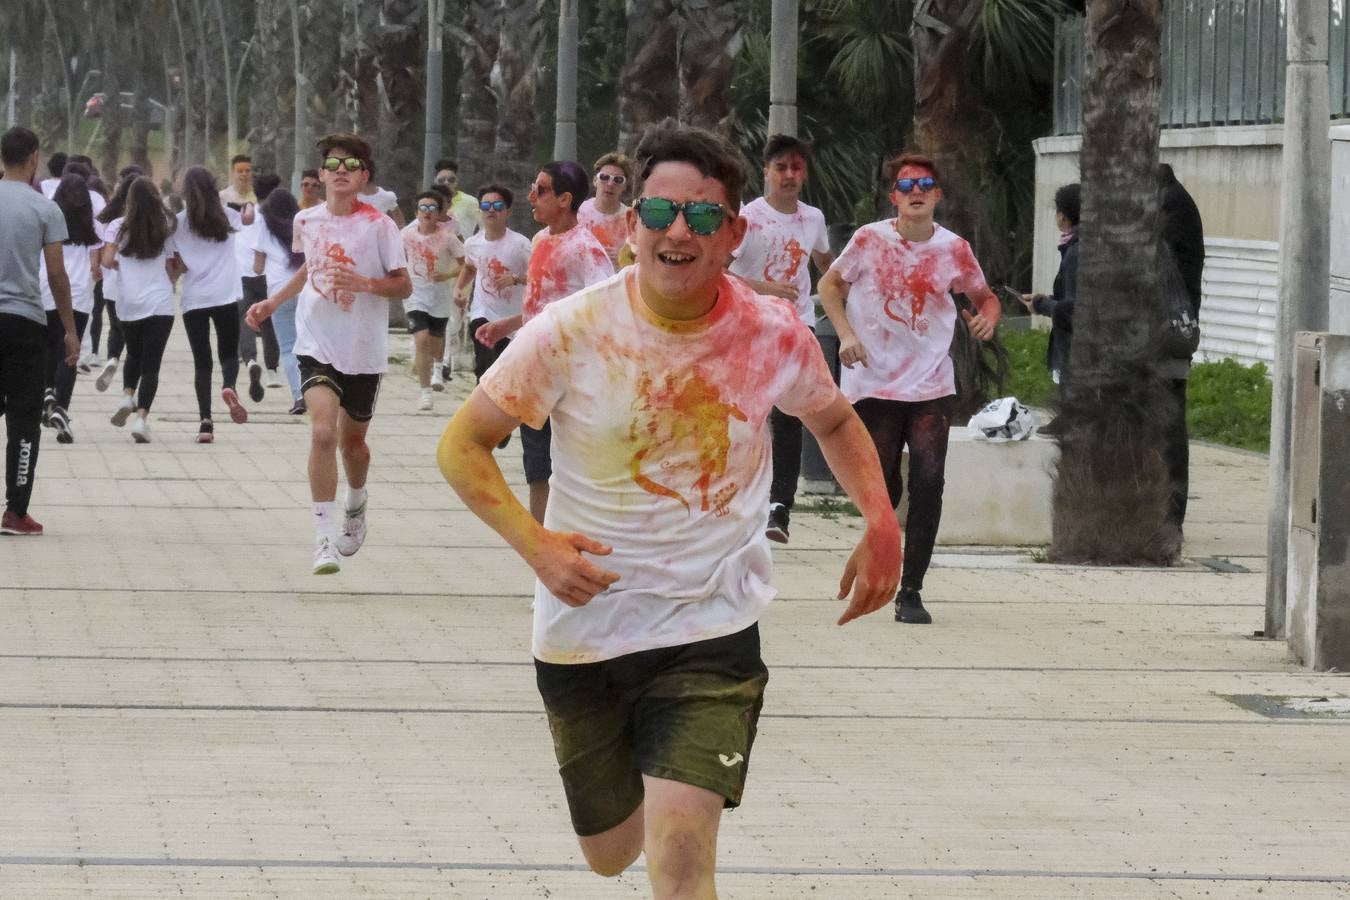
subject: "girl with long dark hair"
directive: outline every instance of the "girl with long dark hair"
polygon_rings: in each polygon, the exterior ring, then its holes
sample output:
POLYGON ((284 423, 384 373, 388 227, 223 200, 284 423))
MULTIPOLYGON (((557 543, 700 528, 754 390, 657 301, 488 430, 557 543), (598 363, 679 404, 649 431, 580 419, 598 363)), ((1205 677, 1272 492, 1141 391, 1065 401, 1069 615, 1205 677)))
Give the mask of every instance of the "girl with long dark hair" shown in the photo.
MULTIPOLYGON (((93 210, 85 180, 74 173, 64 175, 59 181, 52 198, 65 216, 68 238, 63 245, 63 261, 69 284, 77 335, 82 337, 93 307, 94 271, 97 266, 97 253, 102 242, 94 227, 93 210)), ((58 443, 68 444, 74 441, 68 413, 77 370, 66 363, 64 346, 65 328, 56 309, 46 275, 46 260, 42 258, 40 279, 47 322, 46 396, 43 422, 56 430, 58 443)))
MULTIPOLYGON (((304 253, 293 252, 293 221, 299 209, 298 203, 289 191, 278 188, 269 194, 260 206, 261 226, 255 231, 253 274, 266 276, 267 296, 276 295, 305 261, 304 253)), ((280 361, 293 397, 292 415, 298 415, 306 412, 301 386, 299 367, 294 351, 296 339, 296 302, 293 298, 278 308, 271 317, 280 351, 280 361)))
POLYGON ((174 320, 173 282, 179 273, 174 236, 174 220, 168 216, 159 191, 148 177, 138 176, 131 182, 126 193, 125 215, 108 225, 102 263, 118 272, 117 316, 126 342, 127 359, 123 372, 124 399, 110 419, 119 428, 134 416, 130 431, 136 443, 150 442, 148 415, 157 391, 160 366, 174 320))
MULTIPOLYGON (((96 285, 95 307, 91 329, 92 352, 97 353, 102 322, 101 311, 107 311, 108 327, 107 357, 95 382, 98 392, 106 391, 116 373, 125 342, 116 314, 116 303, 119 281, 116 269, 104 269, 96 285)), ((108 226, 124 215, 127 193, 132 182, 144 172, 138 167, 133 165, 126 167, 119 172, 118 181, 113 193, 103 211, 95 216, 96 228, 101 230, 105 247, 111 243, 107 233, 108 226)))
POLYGON ((208 170, 196 165, 185 172, 180 186, 185 208, 176 216, 175 245, 183 270, 180 306, 194 362, 194 385, 200 419, 197 443, 211 443, 214 429, 211 411, 212 364, 210 329, 214 325, 223 383, 221 397, 235 424, 247 422, 248 414, 234 390, 239 370, 238 344, 240 335, 237 308, 241 284, 235 254, 236 233, 245 223, 245 216, 222 205, 214 178, 208 170))

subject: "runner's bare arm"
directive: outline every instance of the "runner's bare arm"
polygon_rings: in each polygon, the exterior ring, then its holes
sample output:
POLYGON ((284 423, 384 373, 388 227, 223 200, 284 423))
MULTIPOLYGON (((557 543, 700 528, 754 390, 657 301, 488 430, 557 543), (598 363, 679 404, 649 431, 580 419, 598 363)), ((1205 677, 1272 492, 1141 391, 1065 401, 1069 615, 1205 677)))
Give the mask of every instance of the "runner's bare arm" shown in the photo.
POLYGON ((847 318, 845 309, 850 286, 836 270, 830 269, 819 279, 818 290, 822 305, 840 340, 839 360, 847 369, 858 363, 867 368, 867 357, 865 349, 853 330, 847 318))
POLYGON ((254 331, 260 331, 263 320, 269 317, 283 304, 300 293, 308 277, 308 262, 301 265, 283 287, 276 294, 250 306, 245 317, 245 324, 254 331))
POLYGON ((816 251, 811 251, 811 259, 816 267, 818 272, 823 273, 827 272, 835 259, 835 255, 829 251, 822 252, 816 251))
POLYGON ((467 308, 470 298, 468 287, 476 277, 476 268, 472 263, 465 259, 457 277, 453 292, 454 303, 462 309, 467 308))
POLYGON ((499 408, 483 390, 477 387, 445 428, 437 448, 437 460, 443 476, 472 512, 502 536, 533 570, 548 590, 569 606, 582 606, 619 579, 617 574, 601 569, 581 553, 606 556, 612 549, 580 534, 549 531, 536 522, 507 485, 492 451, 520 422, 499 408))
POLYGON ((266 255, 263 251, 254 251, 253 274, 258 275, 264 274, 265 268, 266 255))
POLYGON ((339 290, 373 294, 391 300, 403 300, 412 293, 412 283, 406 267, 389 271, 384 278, 370 278, 360 275, 350 268, 342 267, 333 270, 332 283, 333 287, 339 290))
POLYGON ((973 336, 982 341, 990 340, 1001 317, 1001 306, 995 294, 986 284, 982 289, 967 294, 980 312, 973 316, 966 310, 962 310, 962 315, 969 326, 973 336))
POLYGON ((508 337, 521 327, 524 318, 520 313, 504 319, 488 322, 479 327, 473 338, 485 346, 492 347, 504 338, 508 337))
POLYGON ((781 283, 742 278, 745 283, 758 294, 778 297, 795 302, 798 298, 798 291, 794 284, 788 283, 781 283))
POLYGON ((80 339, 78 335, 74 318, 68 277, 64 263, 62 244, 57 242, 43 244, 43 255, 47 270, 48 283, 58 315, 64 327, 64 338, 65 362, 70 366, 76 365, 80 355, 80 339))
POLYGON ((820 412, 802 418, 803 423, 815 437, 832 471, 850 498, 862 513, 868 527, 846 564, 838 596, 842 601, 852 592, 852 598, 838 622, 839 626, 886 606, 895 595, 899 581, 902 555, 901 532, 889 500, 874 443, 865 427, 843 395, 837 394, 834 401, 820 412))

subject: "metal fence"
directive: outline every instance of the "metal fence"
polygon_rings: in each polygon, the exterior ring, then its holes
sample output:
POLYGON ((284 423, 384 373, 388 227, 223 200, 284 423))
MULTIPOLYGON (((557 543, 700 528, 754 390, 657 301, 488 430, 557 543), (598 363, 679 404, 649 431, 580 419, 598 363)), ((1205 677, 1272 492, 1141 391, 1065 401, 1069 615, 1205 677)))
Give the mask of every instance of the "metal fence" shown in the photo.
MULTIPOLYGON (((1165 0, 1161 52, 1160 120, 1163 127, 1183 127, 1271 123, 1282 121, 1286 55, 1285 0, 1165 0)), ((1086 45, 1082 17, 1059 21, 1056 29, 1055 56, 1054 133, 1073 134, 1082 131, 1082 90, 1086 69, 1086 45)), ((1330 18, 1329 71, 1332 115, 1350 115, 1350 26, 1347 22, 1347 0, 1329 0, 1330 18)))

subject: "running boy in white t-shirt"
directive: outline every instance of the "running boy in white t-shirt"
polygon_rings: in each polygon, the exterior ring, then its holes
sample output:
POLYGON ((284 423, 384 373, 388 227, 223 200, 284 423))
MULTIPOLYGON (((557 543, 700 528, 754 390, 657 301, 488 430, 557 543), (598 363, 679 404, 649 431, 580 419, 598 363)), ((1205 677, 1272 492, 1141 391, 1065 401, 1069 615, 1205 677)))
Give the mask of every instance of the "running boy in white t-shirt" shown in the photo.
MULTIPOLYGON (((465 242, 465 263, 461 270, 454 292, 454 302, 468 313, 470 335, 490 321, 507 319, 521 314, 531 250, 531 239, 508 227, 513 201, 513 192, 500 184, 490 184, 480 189, 478 196, 482 228, 465 242)), ((474 340, 475 374, 479 380, 509 344, 509 337, 503 337, 490 346, 474 340)))
POLYGON ((907 551, 895 613, 896 621, 919 624, 932 622, 920 595, 939 526, 950 421, 957 389, 949 352, 958 315, 952 292, 964 293, 978 306, 979 314, 961 311, 973 336, 982 341, 991 339, 1002 311, 966 241, 932 221, 942 193, 936 164, 926 156, 904 155, 887 160, 885 169, 897 218, 860 227, 818 286, 822 302, 840 338, 841 388, 872 435, 878 451, 892 507, 898 506, 902 493, 901 451, 908 447, 910 499, 906 523, 907 551))
POLYGON ((312 430, 308 469, 317 535, 313 572, 319 574, 335 574, 340 568, 339 554, 349 556, 358 551, 366 536, 366 481, 371 455, 365 439, 387 363, 388 301, 405 299, 412 291, 402 240, 392 219, 357 198, 367 179, 372 149, 364 139, 351 134, 336 132, 318 141, 327 202, 296 214, 293 250, 304 253, 306 261, 281 290, 250 308, 245 322, 254 330, 282 304, 298 294, 295 349, 312 430), (340 450, 348 486, 345 519, 340 528, 336 517, 337 455, 340 450))
POLYGON ((596 195, 585 200, 578 211, 578 223, 590 229, 605 249, 617 270, 620 251, 629 243, 628 207, 621 201, 632 178, 632 162, 626 155, 612 151, 599 157, 593 165, 593 187, 596 195))
MULTIPOLYGON (((454 224, 440 220, 446 204, 443 196, 435 191, 424 191, 416 196, 416 219, 401 231, 410 271, 412 294, 403 301, 409 329, 414 339, 414 367, 421 389, 417 408, 426 412, 433 409, 432 389, 443 390, 443 382, 433 379, 433 365, 441 359, 453 310, 450 282, 458 276, 466 252, 454 224)), ((458 324, 452 331, 458 333, 458 324)))
POLYGON ((573 824, 587 862, 597 874, 618 875, 644 852, 655 896, 713 897, 716 839, 723 808, 739 805, 767 675, 759 650, 757 620, 774 593, 769 581, 772 559, 762 528, 770 474, 766 418, 775 404, 803 417, 867 521, 865 534, 845 567, 839 598, 854 592, 840 624, 886 605, 899 576, 900 536, 867 432, 837 389, 813 336, 786 306, 755 295, 723 269, 746 224, 735 214, 744 178, 736 148, 709 131, 669 127, 650 130, 638 150, 644 187, 629 219, 639 262, 615 277, 548 307, 521 330, 445 430, 437 452, 442 472, 467 505, 511 544, 536 573, 533 655, 573 824), (495 444, 522 420, 539 426, 551 414, 555 424, 554 497, 541 527, 508 488, 491 454, 495 444))
MULTIPOLYGON (((747 234, 734 252, 728 270, 746 280, 757 293, 780 297, 792 303, 800 319, 813 330, 816 318, 808 265, 813 262, 819 272, 825 272, 833 261, 822 211, 799 201, 807 177, 811 146, 793 136, 779 134, 771 136, 764 151, 764 195, 746 205, 741 214, 747 221, 747 234)), ((770 416, 774 462, 766 535, 772 540, 785 544, 789 537, 790 512, 794 504, 802 457, 802 422, 776 409, 770 416)))

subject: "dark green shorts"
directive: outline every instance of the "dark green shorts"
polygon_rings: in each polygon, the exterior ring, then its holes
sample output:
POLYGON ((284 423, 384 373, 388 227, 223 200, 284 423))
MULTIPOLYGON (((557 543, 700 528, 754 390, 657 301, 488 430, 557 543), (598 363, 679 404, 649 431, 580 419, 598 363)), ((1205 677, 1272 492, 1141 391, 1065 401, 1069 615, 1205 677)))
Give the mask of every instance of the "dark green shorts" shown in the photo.
POLYGON ((757 624, 735 634, 690 644, 635 653, 602 662, 571 665, 536 662, 537 683, 546 708, 560 771, 575 831, 580 837, 602 833, 624 822, 643 802, 643 774, 706 788, 725 797, 727 809, 740 804, 768 672, 761 658, 757 624))

